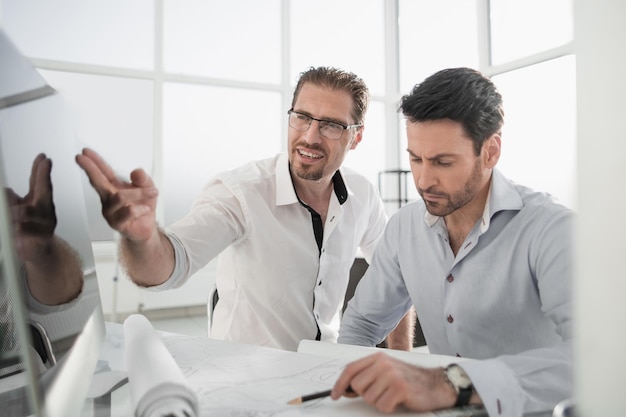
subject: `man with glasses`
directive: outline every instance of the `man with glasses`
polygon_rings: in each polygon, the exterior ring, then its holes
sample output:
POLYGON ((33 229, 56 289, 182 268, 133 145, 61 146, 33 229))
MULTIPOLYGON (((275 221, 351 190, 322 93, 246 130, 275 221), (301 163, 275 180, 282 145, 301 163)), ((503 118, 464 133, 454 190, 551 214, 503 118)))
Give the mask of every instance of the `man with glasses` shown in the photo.
MULTIPOLYGON (((110 226, 121 233, 121 260, 132 280, 139 285, 162 290, 177 287, 219 254, 216 282, 219 299, 212 314, 210 336, 214 338, 294 350, 302 339, 336 341, 350 270, 359 247, 368 262, 385 226, 386 216, 376 189, 362 176, 341 166, 349 150, 355 149, 362 139, 364 118, 369 102, 369 92, 363 81, 352 73, 320 66, 302 73, 296 86, 289 115, 288 152, 265 160, 251 162, 239 168, 218 175, 209 182, 187 216, 162 231, 156 223, 155 210, 158 193, 151 178, 140 168, 131 172, 130 183, 119 180, 111 169, 94 151, 86 149, 76 158, 101 198, 104 215, 110 226)), ((402 329, 404 348, 411 348, 413 322, 407 318, 402 329)))

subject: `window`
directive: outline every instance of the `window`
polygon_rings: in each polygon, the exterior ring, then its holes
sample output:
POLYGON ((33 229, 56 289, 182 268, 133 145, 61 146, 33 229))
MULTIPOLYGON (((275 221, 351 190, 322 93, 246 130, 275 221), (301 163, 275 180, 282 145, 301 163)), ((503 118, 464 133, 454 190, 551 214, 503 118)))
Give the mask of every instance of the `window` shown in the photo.
POLYGON ((491 0, 490 5, 491 63, 497 65, 520 59, 555 48, 562 47, 573 40, 573 5, 571 0, 553 0, 549 1, 537 0, 491 0))
POLYGON ((209 178, 217 173, 234 168, 250 160, 266 158, 274 155, 281 150, 281 121, 282 113, 280 95, 274 92, 259 91, 211 86, 197 86, 188 84, 168 83, 164 87, 163 138, 163 184, 164 224, 168 225, 185 215, 209 178))
POLYGON ((537 190, 549 192, 567 206, 576 209, 576 163, 577 155, 576 132, 576 103, 575 62, 573 42, 573 17, 571 0, 559 0, 548 2, 528 1, 491 0, 489 4, 490 14, 490 63, 484 70, 488 73, 503 95, 505 115, 502 143, 502 155, 497 168, 514 180, 537 190))
POLYGON ((478 54, 477 15, 475 2, 463 0, 446 0, 433 2, 428 0, 399 0, 399 33, 400 89, 403 94, 409 93, 414 85, 441 69, 455 67, 467 67, 478 68, 478 54))
POLYGON ((277 85, 281 83, 281 0, 241 0, 229 2, 223 1, 189 0, 166 0, 164 4, 163 18, 164 22, 164 32, 163 63, 166 73, 197 75, 220 79, 269 83, 277 85))
POLYGON ((290 10, 290 57, 289 61, 291 70, 289 80, 294 84, 298 73, 309 67, 324 65, 336 67, 351 71, 363 78, 374 96, 381 96, 385 94, 384 41, 385 37, 384 18, 384 0, 319 0, 312 2, 294 0, 289 2, 290 10))
MULTIPOLYGON (((539 1, 511 0, 320 0, 313 3, 295 0, 237 0, 230 2, 215 0, 109 0, 103 3, 80 0, 0 0, 0 21, 4 29, 53 87, 61 91, 76 111, 79 142, 99 150, 124 177, 137 166, 150 172, 161 191, 158 220, 166 226, 184 214, 209 178, 216 173, 286 149, 286 115, 298 74, 310 66, 326 65, 344 68, 361 76, 369 85, 373 97, 366 119, 363 141, 347 157, 345 164, 363 173, 376 185, 381 170, 409 169, 404 123, 397 110, 400 97, 427 76, 446 67, 473 66, 492 78, 504 95, 506 120, 500 169, 513 179, 552 193, 574 207, 575 163, 575 104, 572 0, 539 1), (255 109, 243 123, 239 117, 241 109, 255 109), (554 174, 555 160, 564 168, 558 176, 554 174)), ((100 216, 100 202, 86 183, 92 240, 111 240, 113 235, 100 216)), ((419 198, 409 177, 408 198, 419 198)))
POLYGON ((494 76, 493 80, 503 96, 505 111, 505 120, 502 139, 502 155, 498 164, 499 169, 508 177, 521 184, 555 195, 562 203, 571 208, 576 208, 576 187, 577 183, 576 166, 576 98, 575 59, 570 55, 494 76))
POLYGON ((15 43, 22 54, 31 57, 65 62, 147 70, 152 70, 154 59, 154 9, 152 0, 108 0, 104 2, 72 0, 56 0, 52 2, 41 0, 3 0, 0 9, 3 28, 15 43))

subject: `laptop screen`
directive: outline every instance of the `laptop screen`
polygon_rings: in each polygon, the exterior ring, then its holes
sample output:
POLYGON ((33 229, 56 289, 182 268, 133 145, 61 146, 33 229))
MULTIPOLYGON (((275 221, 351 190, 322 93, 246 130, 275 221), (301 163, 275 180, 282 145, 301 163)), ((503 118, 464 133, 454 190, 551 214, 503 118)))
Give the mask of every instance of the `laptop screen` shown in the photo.
POLYGON ((104 335, 104 326, 94 260, 88 229, 80 171, 74 161, 74 156, 79 150, 72 119, 62 96, 47 85, 28 61, 22 57, 6 35, 0 31, 0 148, 0 251, 2 264, 0 272, 0 404, 13 407, 7 415, 29 415, 64 416, 78 414, 84 403, 104 335))

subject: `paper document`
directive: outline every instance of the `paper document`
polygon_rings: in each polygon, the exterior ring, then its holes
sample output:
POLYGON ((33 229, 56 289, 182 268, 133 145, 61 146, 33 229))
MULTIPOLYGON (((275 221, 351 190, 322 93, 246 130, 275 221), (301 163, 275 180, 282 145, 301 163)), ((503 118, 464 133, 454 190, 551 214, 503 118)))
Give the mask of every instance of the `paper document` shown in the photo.
POLYGON ((135 314, 128 317, 124 323, 124 334, 125 342, 124 361, 128 373, 130 392, 136 417, 194 417, 198 415, 198 401, 195 393, 188 383, 183 373, 162 341, 145 316, 139 314, 135 314))
MULTIPOLYGON (((191 385, 196 388, 201 417, 378 417, 384 415, 360 398, 341 398, 335 401, 328 397, 320 398, 297 405, 288 404, 290 400, 300 396, 331 389, 348 360, 339 356, 323 356, 263 347, 182 335, 163 337, 166 347, 176 360, 191 385)), ((402 409, 391 415, 423 417, 443 417, 474 416, 473 410, 446 410, 434 413, 417 413, 402 409)), ((422 359, 451 361, 457 358, 416 354, 427 357, 422 359)))
POLYGON ((298 347, 298 352, 305 353, 334 358, 341 358, 349 361, 353 361, 378 352, 383 352, 397 359, 419 366, 428 368, 439 367, 444 367, 452 363, 458 363, 469 359, 457 357, 419 352, 413 352, 389 349, 341 344, 311 340, 302 340, 298 347))

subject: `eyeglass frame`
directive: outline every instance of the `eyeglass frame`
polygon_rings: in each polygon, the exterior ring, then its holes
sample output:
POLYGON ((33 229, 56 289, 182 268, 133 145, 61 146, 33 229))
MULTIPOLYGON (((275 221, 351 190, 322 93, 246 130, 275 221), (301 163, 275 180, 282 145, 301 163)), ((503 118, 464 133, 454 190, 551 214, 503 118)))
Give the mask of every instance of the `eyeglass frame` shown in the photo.
MULTIPOLYGON (((304 113, 298 112, 291 108, 287 113, 290 117, 292 113, 299 115, 304 116, 310 119, 310 120, 306 129, 301 130, 291 125, 290 121, 291 117, 288 118, 288 122, 290 127, 298 131, 308 131, 313 121, 317 121, 319 123, 323 122, 330 123, 337 125, 343 128, 344 131, 355 128, 363 127, 363 123, 346 125, 343 123, 337 121, 325 119, 320 119, 316 118, 304 113)), ((325 136, 321 133, 321 125, 320 128, 320 135, 325 138, 331 140, 339 140, 343 135, 343 130, 341 135, 336 139, 332 139, 325 136)))

